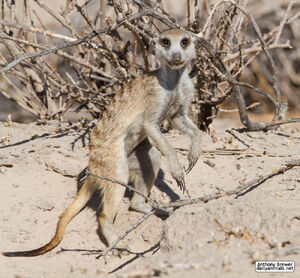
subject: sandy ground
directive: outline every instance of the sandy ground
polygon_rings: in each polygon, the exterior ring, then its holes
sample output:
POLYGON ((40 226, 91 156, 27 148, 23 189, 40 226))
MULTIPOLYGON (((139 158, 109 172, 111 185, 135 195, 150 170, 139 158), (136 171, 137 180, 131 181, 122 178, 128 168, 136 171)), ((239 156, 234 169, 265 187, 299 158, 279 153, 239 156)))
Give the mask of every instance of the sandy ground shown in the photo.
MULTIPOLYGON (((220 199, 179 208, 167 219, 152 216, 123 240, 138 254, 123 255, 119 257, 109 253, 106 258, 106 264, 103 258, 98 259, 95 251, 104 249, 105 245, 100 241, 98 228, 94 210, 88 206, 69 224, 63 240, 59 247, 43 256, 31 258, 8 258, 0 255, 0 277, 44 278, 65 277, 154 277, 300 277, 300 168, 296 167, 282 174, 275 176, 256 186, 239 196, 224 197, 220 199), (293 260, 297 268, 294 273, 282 274, 265 274, 256 273, 253 261, 266 260, 293 260)), ((0 204, 0 251, 24 250, 39 247, 50 239, 54 232, 58 216, 77 194, 76 176, 87 164, 87 138, 81 137, 82 131, 70 130, 65 126, 59 128, 56 122, 43 125, 14 123, 7 127, 4 122, 0 122, 0 204)), ((300 126, 285 126, 276 131, 247 133, 233 128, 231 123, 219 120, 216 124, 211 135, 203 135, 204 151, 201 159, 186 178, 186 183, 192 197, 197 197, 223 190, 233 189, 260 175, 266 174, 279 167, 289 160, 300 158, 300 126)), ((164 203, 186 197, 179 191, 169 173, 164 159, 162 169, 150 196, 158 202, 164 203)), ((125 197, 121 205, 115 223, 116 229, 120 235, 139 219, 142 214, 128 210, 129 199, 125 197)), ((185 149, 189 146, 187 138, 175 132, 166 135, 173 146, 177 148, 182 165, 187 165, 185 149)))

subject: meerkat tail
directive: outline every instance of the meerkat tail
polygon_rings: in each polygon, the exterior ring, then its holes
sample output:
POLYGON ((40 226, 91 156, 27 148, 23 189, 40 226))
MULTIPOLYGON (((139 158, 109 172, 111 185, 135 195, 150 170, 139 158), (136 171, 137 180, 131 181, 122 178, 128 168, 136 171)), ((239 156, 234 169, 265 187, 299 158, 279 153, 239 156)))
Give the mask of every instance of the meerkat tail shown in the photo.
POLYGON ((8 252, 4 252, 3 255, 9 257, 25 257, 38 256, 48 252, 56 247, 60 243, 63 238, 65 230, 68 224, 85 206, 92 196, 96 189, 94 186, 90 186, 90 183, 86 181, 78 193, 75 199, 69 207, 60 215, 55 234, 51 241, 45 245, 39 248, 31 250, 26 251, 8 252))

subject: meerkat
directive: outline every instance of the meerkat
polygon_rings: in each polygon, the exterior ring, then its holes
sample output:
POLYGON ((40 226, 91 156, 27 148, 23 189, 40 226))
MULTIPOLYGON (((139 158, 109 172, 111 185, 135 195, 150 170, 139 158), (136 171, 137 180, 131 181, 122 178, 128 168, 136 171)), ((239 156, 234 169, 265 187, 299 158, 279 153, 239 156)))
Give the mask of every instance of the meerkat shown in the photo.
MULTIPOLYGON (((165 119, 169 120, 172 126, 190 137, 191 143, 188 159, 189 164, 186 172, 190 171, 196 163, 201 151, 201 132, 188 117, 188 112, 194 93, 194 86, 188 74, 188 64, 195 56, 195 37, 188 31, 177 29, 171 29, 161 33, 154 41, 155 45, 155 55, 161 64, 160 68, 139 77, 127 83, 115 97, 92 132, 89 148, 89 155, 88 170, 94 174, 107 177, 127 183, 132 179, 135 187, 144 193, 149 194, 160 166, 160 155, 166 156, 170 171, 180 188, 185 192, 184 170, 179 162, 176 152, 169 143, 160 130, 160 125, 165 119)), ((35 256, 43 254, 55 248, 61 241, 68 223, 84 208, 94 193, 98 190, 101 195, 101 213, 98 218, 99 225, 107 245, 112 245, 118 237, 114 230, 113 223, 120 203, 125 193, 125 187, 115 183, 100 179, 89 174, 85 179, 75 199, 64 212, 60 215, 55 234, 49 243, 37 249, 17 252, 4 252, 4 256, 35 256)), ((134 195, 131 202, 131 207, 136 210, 145 213, 152 209, 150 205, 145 203, 142 197, 134 195)), ((124 248, 121 244, 115 248, 124 248)))

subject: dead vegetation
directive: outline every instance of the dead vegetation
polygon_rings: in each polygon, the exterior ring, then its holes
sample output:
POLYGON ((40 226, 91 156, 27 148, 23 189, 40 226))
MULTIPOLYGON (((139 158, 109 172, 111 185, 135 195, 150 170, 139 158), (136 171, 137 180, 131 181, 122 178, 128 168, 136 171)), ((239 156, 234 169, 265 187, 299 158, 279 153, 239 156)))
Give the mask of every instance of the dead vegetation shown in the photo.
POLYGON ((292 1, 279 1, 265 8, 259 1, 232 1, 224 0, 214 1, 186 0, 181 4, 184 9, 180 15, 173 15, 167 10, 165 1, 116 0, 102 1, 65 1, 64 6, 56 10, 50 9, 47 4, 39 0, 19 2, 6 0, 1 2, 0 36, 2 45, 0 58, 2 83, 0 91, 5 96, 14 100, 22 107, 41 119, 62 119, 68 111, 87 112, 94 118, 101 117, 101 113, 121 86, 131 79, 157 67, 158 63, 151 52, 153 37, 159 32, 168 28, 183 28, 196 34, 198 38, 197 57, 194 62, 191 71, 195 85, 194 117, 201 129, 207 129, 209 124, 216 118, 221 105, 230 100, 236 99, 242 123, 250 130, 266 130, 282 123, 298 121, 300 119, 286 119, 287 105, 298 108, 300 102, 296 92, 299 88, 299 51, 297 47, 299 43, 299 36, 296 30, 299 26, 299 4, 292 1), (253 109, 257 104, 246 103, 245 95, 247 102, 260 102, 265 109, 265 103, 274 112, 274 121, 270 123, 261 122, 255 123, 249 119, 246 109, 253 109), (39 15, 39 10, 45 11, 56 22, 56 26, 47 26, 39 15), (17 8, 24 11, 24 19, 17 17, 17 8), (247 12, 256 7, 254 14, 247 12))

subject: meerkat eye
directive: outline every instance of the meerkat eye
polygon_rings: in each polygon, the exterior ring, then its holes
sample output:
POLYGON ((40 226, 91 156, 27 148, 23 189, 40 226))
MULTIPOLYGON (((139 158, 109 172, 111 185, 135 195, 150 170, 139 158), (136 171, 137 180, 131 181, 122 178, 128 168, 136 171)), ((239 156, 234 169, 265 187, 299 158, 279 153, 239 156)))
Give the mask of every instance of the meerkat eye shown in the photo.
POLYGON ((171 44, 170 40, 166 38, 162 38, 160 41, 162 46, 167 47, 169 47, 171 44))
POLYGON ((183 38, 181 41, 181 45, 184 49, 185 48, 189 45, 190 41, 189 38, 183 38))

